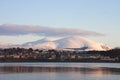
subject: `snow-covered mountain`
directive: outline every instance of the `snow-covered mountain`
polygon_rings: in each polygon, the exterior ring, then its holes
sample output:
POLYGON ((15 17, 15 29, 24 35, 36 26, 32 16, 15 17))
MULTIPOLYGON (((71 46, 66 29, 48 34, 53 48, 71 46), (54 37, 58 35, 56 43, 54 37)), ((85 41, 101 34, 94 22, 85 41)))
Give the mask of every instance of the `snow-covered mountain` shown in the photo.
POLYGON ((96 42, 92 40, 79 36, 71 36, 69 37, 65 37, 60 39, 54 40, 48 39, 50 38, 45 38, 40 40, 26 43, 22 45, 22 47, 29 48, 29 47, 34 48, 36 49, 37 48, 41 49, 39 48, 49 49, 72 49, 87 50, 107 50, 112 49, 110 47, 102 43, 96 42))

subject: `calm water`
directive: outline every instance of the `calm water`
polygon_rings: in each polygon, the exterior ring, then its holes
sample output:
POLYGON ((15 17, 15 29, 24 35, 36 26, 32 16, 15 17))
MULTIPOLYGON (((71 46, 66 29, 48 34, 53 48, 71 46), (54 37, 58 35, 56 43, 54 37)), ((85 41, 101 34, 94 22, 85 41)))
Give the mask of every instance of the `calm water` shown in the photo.
POLYGON ((0 63, 0 80, 120 80, 120 64, 118 63, 0 63))

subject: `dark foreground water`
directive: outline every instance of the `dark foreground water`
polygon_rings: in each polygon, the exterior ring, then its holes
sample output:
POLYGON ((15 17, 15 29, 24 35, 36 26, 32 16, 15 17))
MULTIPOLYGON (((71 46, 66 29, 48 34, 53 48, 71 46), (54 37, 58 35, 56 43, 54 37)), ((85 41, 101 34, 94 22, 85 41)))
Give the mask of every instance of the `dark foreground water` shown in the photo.
POLYGON ((118 63, 0 63, 0 80, 120 80, 120 64, 118 63))

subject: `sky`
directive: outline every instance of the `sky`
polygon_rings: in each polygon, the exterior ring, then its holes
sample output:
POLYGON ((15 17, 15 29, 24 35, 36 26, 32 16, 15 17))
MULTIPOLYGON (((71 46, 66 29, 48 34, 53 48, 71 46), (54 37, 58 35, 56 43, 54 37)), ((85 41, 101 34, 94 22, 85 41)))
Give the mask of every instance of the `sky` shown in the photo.
MULTIPOLYGON (((59 31, 58 29, 65 28, 70 29, 70 30, 74 29, 73 31, 75 32, 75 29, 80 29, 85 30, 84 34, 87 31, 91 33, 93 33, 104 34, 100 36, 91 35, 93 36, 87 34, 89 38, 95 40, 99 42, 102 42, 109 45, 113 47, 120 47, 120 37, 119 39, 120 29, 120 0, 0 0, 0 25, 6 24, 7 25, 15 24, 16 25, 25 25, 36 26, 40 27, 41 26, 49 28, 50 26, 50 29, 55 30, 57 27, 58 33, 59 31)), ((28 33, 30 34, 8 35, 0 35, 0 41, 4 41, 15 43, 23 43, 28 41, 32 41, 40 39, 41 37, 42 36, 38 35, 32 33, 28 33)), ((1 28, 1 33, 3 32, 1 28)))

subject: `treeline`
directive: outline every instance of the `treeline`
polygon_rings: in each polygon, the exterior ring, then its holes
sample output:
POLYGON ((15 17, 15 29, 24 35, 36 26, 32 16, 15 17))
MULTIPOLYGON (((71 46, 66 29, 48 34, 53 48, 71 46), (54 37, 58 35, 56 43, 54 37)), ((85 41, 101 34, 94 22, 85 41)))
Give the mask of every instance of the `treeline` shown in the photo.
POLYGON ((21 48, 17 47, 19 48, 12 48, 4 49, 0 49, 0 62, 120 62, 120 48, 117 48, 106 51, 79 51, 75 50, 77 51, 73 50, 75 51, 65 50, 49 49, 36 49, 28 48, 30 49, 21 48))

